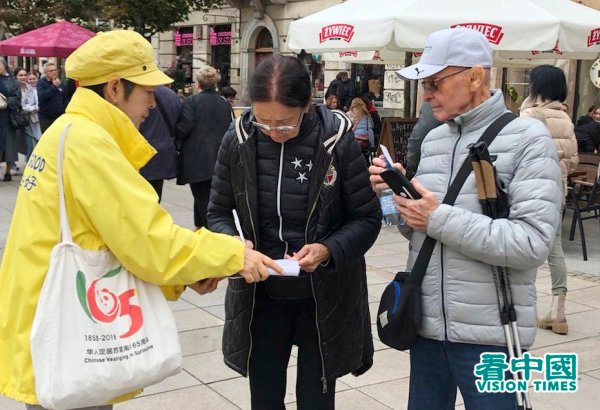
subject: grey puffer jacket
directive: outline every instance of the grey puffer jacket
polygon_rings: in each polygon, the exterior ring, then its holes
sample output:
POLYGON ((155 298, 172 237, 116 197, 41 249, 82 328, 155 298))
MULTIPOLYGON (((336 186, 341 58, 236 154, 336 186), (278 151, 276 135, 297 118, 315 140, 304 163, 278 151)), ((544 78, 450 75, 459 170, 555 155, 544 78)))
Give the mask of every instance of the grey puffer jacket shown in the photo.
MULTIPOLYGON (((462 188, 454 206, 442 204, 431 214, 428 221, 427 234, 438 240, 422 285, 423 319, 420 335, 435 340, 488 345, 506 345, 500 321, 491 265, 508 267, 517 314, 520 339, 524 349, 532 345, 536 331, 536 293, 535 286, 536 268, 545 261, 550 251, 559 222, 562 196, 562 182, 555 146, 546 127, 538 120, 518 117, 505 127, 491 144, 489 150, 501 180, 506 184, 510 205, 509 218, 494 220, 484 215, 477 197, 474 174, 470 175, 462 188)), ((416 177, 427 189, 435 193, 441 202, 452 180, 468 155, 468 145, 477 141, 486 128, 497 118, 507 112, 501 91, 495 90, 490 98, 478 106, 431 131, 423 142, 420 162, 416 177)), ((410 231, 411 246, 408 267, 413 265, 425 237, 425 232, 410 231)))

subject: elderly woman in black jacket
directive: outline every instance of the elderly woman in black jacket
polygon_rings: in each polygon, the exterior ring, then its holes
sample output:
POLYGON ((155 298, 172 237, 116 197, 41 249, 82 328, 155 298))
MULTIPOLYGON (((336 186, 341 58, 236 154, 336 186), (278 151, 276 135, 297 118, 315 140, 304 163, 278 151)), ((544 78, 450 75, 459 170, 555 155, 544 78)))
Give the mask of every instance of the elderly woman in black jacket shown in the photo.
POLYGON ((372 246, 379 232, 381 216, 376 196, 369 186, 368 174, 359 147, 350 131, 351 123, 345 115, 332 112, 322 105, 310 106, 310 75, 296 58, 273 55, 258 64, 248 90, 252 108, 237 119, 223 139, 215 169, 208 211, 209 229, 236 235, 232 212, 235 208, 240 216, 243 233, 255 248, 276 259, 292 258, 299 262, 301 276, 293 277, 272 276, 263 283, 246 285, 235 278, 229 281, 225 302, 226 320, 223 338, 223 350, 226 364, 250 379, 252 409, 284 409, 286 371, 293 343, 298 345, 298 374, 296 391, 299 409, 334 409, 335 379, 349 373, 360 375, 372 366, 373 348, 368 306, 364 253, 372 246))
POLYGON ((0 57, 0 92, 6 98, 7 104, 6 108, 0 110, 0 162, 6 162, 6 171, 2 180, 5 181, 11 181, 11 165, 18 160, 18 135, 17 131, 12 125, 10 121, 10 110, 17 110, 21 108, 21 93, 19 85, 17 81, 9 72, 6 62, 3 57, 0 57))
POLYGON ((177 184, 182 185, 189 183, 194 199, 194 223, 197 229, 207 226, 206 215, 211 181, 219 147, 222 139, 233 118, 233 112, 229 103, 216 92, 216 87, 221 78, 214 67, 203 66, 198 72, 196 76, 199 92, 184 101, 182 110, 176 127, 178 143, 181 144, 180 172, 177 179, 177 184))

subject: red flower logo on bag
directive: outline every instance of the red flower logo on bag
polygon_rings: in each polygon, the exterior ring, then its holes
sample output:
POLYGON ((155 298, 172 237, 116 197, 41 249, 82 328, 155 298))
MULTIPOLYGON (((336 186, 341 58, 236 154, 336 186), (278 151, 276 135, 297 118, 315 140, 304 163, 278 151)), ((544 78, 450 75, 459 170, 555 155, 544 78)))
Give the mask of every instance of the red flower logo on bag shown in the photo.
POLYGON ((130 303, 130 299, 136 295, 135 289, 129 289, 117 296, 107 288, 99 288, 99 281, 116 276, 121 271, 122 267, 120 266, 103 275, 102 277, 91 282, 90 286, 86 288, 86 276, 79 270, 76 277, 76 286, 78 298, 85 313, 94 323, 100 322, 109 323, 113 322, 118 317, 129 317, 131 321, 128 331, 121 335, 120 338, 126 338, 131 336, 137 332, 143 325, 143 318, 140 306, 136 305, 130 303))

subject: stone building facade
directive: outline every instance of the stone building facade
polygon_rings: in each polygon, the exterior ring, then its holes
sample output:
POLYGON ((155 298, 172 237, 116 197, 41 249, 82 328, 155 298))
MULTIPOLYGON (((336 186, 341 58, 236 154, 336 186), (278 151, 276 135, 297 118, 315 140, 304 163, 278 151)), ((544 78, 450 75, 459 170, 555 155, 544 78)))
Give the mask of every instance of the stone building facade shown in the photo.
MULTIPOLYGON (((240 105, 248 105, 246 86, 258 61, 266 55, 275 53, 294 55, 287 48, 286 44, 289 25, 293 21, 339 3, 344 0, 227 0, 225 7, 207 13, 193 12, 188 21, 177 24, 174 31, 160 33, 152 39, 162 69, 177 68, 180 76, 183 70, 187 83, 193 83, 195 71, 205 64, 210 64, 220 70, 223 80, 221 85, 230 85, 239 92, 237 96, 240 105)), ((381 97, 377 105, 384 107, 384 115, 402 115, 405 82, 394 79, 394 71, 397 66, 351 64, 344 62, 321 61, 321 56, 302 53, 302 57, 314 80, 318 80, 314 95, 320 96, 339 70, 348 71, 361 92, 369 91, 368 80, 377 77, 382 81, 381 97)), ((592 104, 600 104, 600 89, 593 85, 589 75, 593 61, 556 60, 556 64, 566 72, 569 83, 569 96, 566 103, 575 110, 572 114, 575 119, 592 104)), ((516 111, 527 91, 528 68, 492 69, 492 77, 495 88, 511 89, 512 101, 507 95, 507 106, 516 111)), ((411 97, 414 102, 411 114, 418 112, 421 96, 414 86, 411 97)), ((600 0, 580 0, 575 2, 600 10, 600 0)))

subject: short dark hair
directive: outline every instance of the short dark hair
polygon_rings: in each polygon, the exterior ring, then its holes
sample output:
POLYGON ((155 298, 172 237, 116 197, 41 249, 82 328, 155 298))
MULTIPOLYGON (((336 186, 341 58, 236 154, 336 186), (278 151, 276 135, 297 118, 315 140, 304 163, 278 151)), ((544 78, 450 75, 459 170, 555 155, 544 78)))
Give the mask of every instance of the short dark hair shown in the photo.
POLYGON ((540 65, 532 70, 529 75, 530 83, 530 95, 533 100, 539 98, 544 101, 556 101, 563 102, 567 96, 567 87, 566 78, 563 71, 559 68, 551 65, 540 65))
POLYGON ((237 96, 237 91, 231 87, 229 86, 225 86, 221 88, 221 95, 226 98, 235 98, 236 94, 237 96))
POLYGON ((276 55, 272 55, 262 60, 256 68, 249 85, 249 97, 252 102, 266 102, 275 101, 289 107, 305 107, 309 105, 311 98, 312 89, 310 79, 310 75, 304 65, 296 58, 288 56, 276 55))
POLYGON ((591 106, 590 106, 587 112, 588 114, 592 114, 598 107, 599 106, 593 105, 591 106))
MULTIPOLYGON (((135 86, 135 84, 128 80, 124 79, 120 79, 124 86, 124 96, 127 101, 135 86)), ((100 97, 105 98, 104 93, 104 89, 107 83, 98 84, 89 86, 82 86, 85 88, 89 89, 99 95, 100 97)))

